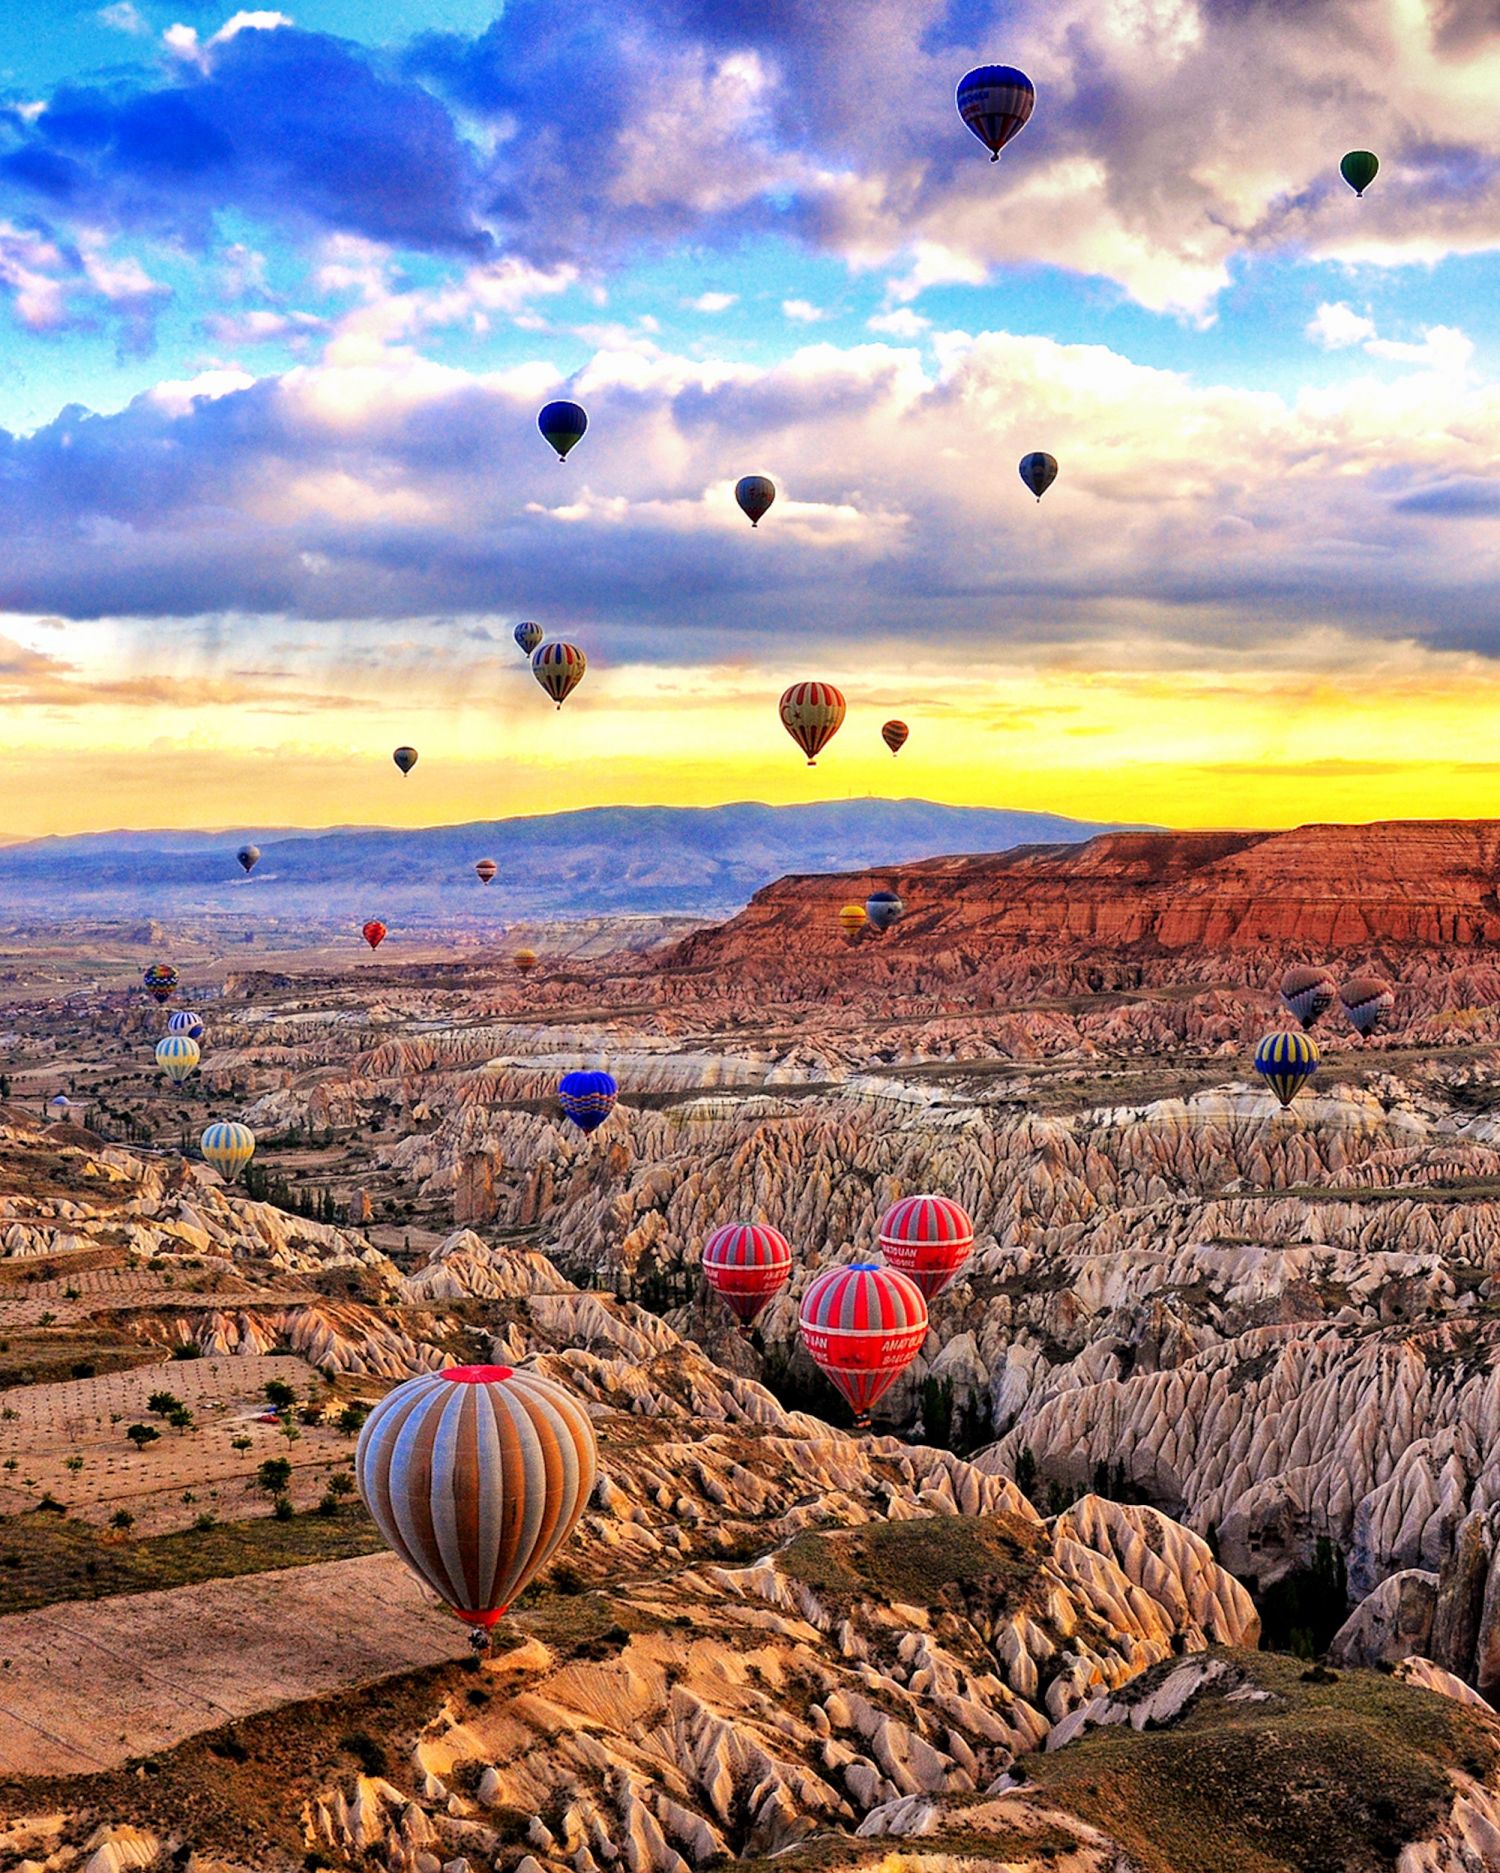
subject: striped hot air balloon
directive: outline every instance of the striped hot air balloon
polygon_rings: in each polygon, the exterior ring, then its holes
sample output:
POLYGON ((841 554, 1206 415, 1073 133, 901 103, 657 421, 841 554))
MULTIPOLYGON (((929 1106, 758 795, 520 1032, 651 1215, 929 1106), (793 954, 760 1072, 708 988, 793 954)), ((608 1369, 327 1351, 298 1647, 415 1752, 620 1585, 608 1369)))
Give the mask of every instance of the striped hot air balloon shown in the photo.
POLYGON ((172 1013, 168 1018, 167 1031, 171 1034, 186 1034, 195 1041, 202 1041, 204 1034, 204 1025, 200 1015, 194 1011, 180 1010, 172 1013))
POLYGON ((1320 1060, 1318 1045, 1309 1034, 1296 1030, 1281 1030, 1265 1035, 1256 1047, 1253 1064, 1255 1071, 1263 1076, 1282 1107, 1286 1108, 1316 1071, 1320 1060))
POLYGON ((974 1242, 973 1223, 964 1209, 953 1200, 939 1195, 918 1194, 901 1199, 888 1210, 880 1225, 879 1244, 889 1265, 912 1280, 929 1303, 937 1297, 970 1258, 974 1242))
POLYGON ((617 1085, 612 1076, 603 1071, 575 1071, 563 1076, 558 1088, 558 1102, 565 1116, 587 1134, 598 1128, 609 1117, 617 1098, 617 1085))
POLYGON ((967 73, 957 86, 956 103, 963 122, 991 153, 991 161, 998 161, 1002 149, 1026 125, 1035 107, 1036 93, 1032 81, 1019 69, 1003 65, 977 67, 967 73))
POLYGON ((1287 969, 1280 986, 1280 994, 1283 1004, 1304 1029, 1310 1029, 1331 1006, 1337 994, 1337 981, 1327 969, 1313 965, 1297 965, 1287 969))
POLYGON ((858 1426, 868 1425, 870 1409, 916 1358, 928 1333, 928 1308, 919 1288, 905 1275, 870 1262, 830 1268, 813 1281, 802 1296, 798 1328, 807 1353, 850 1404, 858 1426))
POLYGON ((898 719, 891 719, 884 723, 881 729, 881 736, 893 756, 897 755, 909 737, 909 727, 905 722, 898 719))
POLYGON ((248 1126, 238 1122, 217 1121, 204 1130, 199 1146, 206 1161, 228 1181, 234 1182, 253 1156, 255 1148, 254 1134, 248 1126))
POLYGON ((752 474, 741 478, 734 489, 737 503, 750 520, 753 528, 758 527, 758 523, 774 502, 776 497, 775 485, 768 477, 752 474))
POLYGON ((201 1055, 198 1043, 187 1034, 169 1033, 158 1042, 155 1051, 155 1062, 175 1086, 184 1083, 199 1066, 201 1055))
POLYGON ((1339 991, 1339 998, 1349 1022, 1362 1037, 1367 1037, 1383 1024, 1395 1006, 1395 990, 1389 982, 1377 976, 1361 975, 1348 980, 1339 991))
POLYGON ((457 1366, 413 1378, 395 1387, 373 1410, 361 1432, 354 1461, 359 1492, 384 1540, 413 1573, 473 1628, 477 1644, 564 1543, 587 1505, 597 1474, 597 1445, 588 1412, 578 1398, 552 1381, 505 1366, 457 1366))
POLYGON ((845 935, 851 938, 858 936, 865 927, 868 921, 867 914, 863 905, 853 902, 843 905, 838 914, 838 918, 841 928, 845 935))
POLYGON ((816 765, 816 757, 842 725, 847 710, 843 694, 832 685, 819 681, 803 681, 794 684, 785 691, 780 700, 779 711, 782 724, 805 754, 809 766, 816 765))
POLYGON ((701 1258, 705 1278, 739 1320, 742 1333, 748 1335, 754 1318, 788 1282, 792 1266, 792 1249, 784 1236, 772 1226, 752 1223, 731 1223, 714 1230, 704 1245, 701 1258))
POLYGON ((172 965, 154 961, 143 971, 142 982, 146 992, 159 1004, 166 1004, 180 983, 180 972, 172 965))
POLYGON ((531 667, 537 681, 554 701, 558 709, 582 679, 588 666, 584 651, 571 643, 553 642, 541 645, 531 656, 531 667))
POLYGON ((516 643, 529 659, 544 639, 544 631, 540 624, 533 621, 523 621, 516 626, 513 635, 516 643))
POLYGON ((516 951, 512 959, 514 967, 523 977, 538 967, 539 958, 536 952, 528 948, 523 948, 516 951))
POLYGON ((497 875, 498 867, 492 859, 485 858, 475 863, 474 869, 482 884, 488 886, 497 875))
POLYGON ((361 932, 363 938, 372 950, 376 950, 384 940, 387 934, 387 927, 381 922, 377 920, 370 920, 363 925, 361 932))

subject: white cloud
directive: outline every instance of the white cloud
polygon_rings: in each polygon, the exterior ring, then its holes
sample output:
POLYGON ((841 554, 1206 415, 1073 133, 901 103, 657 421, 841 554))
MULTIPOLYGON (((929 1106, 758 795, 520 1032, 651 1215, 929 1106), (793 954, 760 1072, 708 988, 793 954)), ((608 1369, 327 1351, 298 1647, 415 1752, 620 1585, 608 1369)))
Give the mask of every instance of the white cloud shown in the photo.
POLYGON ((1373 321, 1342 302, 1325 302, 1319 306, 1314 318, 1305 326, 1305 336, 1324 349, 1335 350, 1362 344, 1375 337, 1376 328, 1373 321))
POLYGON ((716 314, 727 310, 738 302, 739 294, 717 291, 709 291, 686 303, 690 309, 705 314, 716 314))
POLYGON ((147 23, 131 0, 113 0, 112 4, 103 7, 96 13, 100 23, 112 29, 138 36, 145 35, 149 30, 147 23))
POLYGON ((817 323, 830 316, 826 310, 805 299, 799 298, 790 298, 782 301, 781 310, 784 317, 791 321, 799 323, 817 323))
POLYGON ((1368 354, 1395 362, 1415 365, 1446 376, 1462 376, 1466 371, 1474 353, 1474 343, 1461 329, 1437 325, 1425 328, 1421 343, 1372 339, 1364 347, 1368 354))
POLYGON ((894 310, 872 315, 866 322, 868 329, 883 334, 906 340, 918 339, 931 328, 932 320, 904 306, 894 310))
POLYGON ((210 63, 210 54, 214 49, 230 42, 246 30, 269 31, 292 26, 294 22, 290 16, 275 10, 258 9, 237 11, 205 42, 200 41, 197 28, 176 22, 165 30, 162 36, 164 46, 171 56, 206 71, 210 63))

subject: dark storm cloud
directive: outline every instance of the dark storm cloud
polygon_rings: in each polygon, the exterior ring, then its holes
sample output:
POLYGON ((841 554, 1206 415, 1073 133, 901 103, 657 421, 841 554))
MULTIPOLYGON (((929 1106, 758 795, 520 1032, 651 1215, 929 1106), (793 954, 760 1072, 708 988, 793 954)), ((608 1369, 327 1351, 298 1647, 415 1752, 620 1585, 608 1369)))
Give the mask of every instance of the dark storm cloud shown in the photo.
POLYGON ((1460 518, 1500 513, 1500 482, 1468 479, 1415 491, 1404 496, 1393 504, 1396 511, 1401 513, 1460 518))

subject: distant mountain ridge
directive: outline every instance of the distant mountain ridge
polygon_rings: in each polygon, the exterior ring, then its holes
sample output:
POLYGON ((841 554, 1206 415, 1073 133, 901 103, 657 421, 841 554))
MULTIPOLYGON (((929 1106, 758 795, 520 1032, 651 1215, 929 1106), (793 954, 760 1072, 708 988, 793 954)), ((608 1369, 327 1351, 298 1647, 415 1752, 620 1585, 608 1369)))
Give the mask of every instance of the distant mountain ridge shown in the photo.
POLYGON ((609 912, 723 914, 738 909, 753 892, 784 874, 906 863, 946 852, 998 853, 1022 844, 1081 842, 1113 827, 1053 815, 910 800, 859 799, 778 807, 748 802, 707 808, 609 807, 417 829, 362 827, 54 836, 0 848, 0 923, 21 924, 64 918, 235 916, 332 922, 375 914, 413 924, 470 917, 482 922, 609 912), (234 855, 248 841, 263 853, 252 876, 242 874, 234 855), (480 887, 472 866, 487 856, 500 868, 492 887, 480 887))

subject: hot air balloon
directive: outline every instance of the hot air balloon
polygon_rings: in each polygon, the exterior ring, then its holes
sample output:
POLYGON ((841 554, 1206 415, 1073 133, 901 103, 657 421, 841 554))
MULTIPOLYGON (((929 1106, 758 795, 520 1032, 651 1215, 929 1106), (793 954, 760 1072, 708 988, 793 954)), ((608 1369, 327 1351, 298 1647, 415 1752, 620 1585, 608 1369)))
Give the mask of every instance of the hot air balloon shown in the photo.
POLYGON ((155 1049, 155 1059, 158 1066, 173 1084, 180 1085, 198 1068, 201 1056, 198 1043, 186 1034, 169 1033, 160 1040, 155 1049))
POLYGON ((898 753, 909 737, 909 729, 906 723, 898 719, 892 719, 883 724, 881 731, 882 738, 894 757, 898 753))
POLYGON ((600 1071, 574 1071, 562 1077, 558 1089, 558 1102, 565 1116, 587 1134, 592 1132, 606 1121, 616 1101, 617 1087, 615 1080, 607 1073, 600 1071))
POLYGON ((855 937, 862 931, 868 921, 867 914, 862 904, 848 903, 841 908, 838 914, 839 923, 846 936, 855 937))
POLYGON ((866 901, 865 910, 869 923, 878 933, 883 933, 903 916, 905 906, 899 895, 889 890, 874 891, 866 901))
POLYGON ((1265 1035, 1257 1046, 1253 1063, 1255 1071, 1263 1076, 1283 1108, 1287 1108, 1303 1086, 1317 1070, 1321 1058, 1317 1044, 1309 1034, 1295 1030, 1281 1030, 1265 1035))
POLYGON ((991 161, 998 161, 1001 150, 1027 123, 1035 107, 1036 93, 1032 81, 1018 69, 1003 64, 975 68, 965 75, 957 87, 956 102, 962 120, 991 153, 991 161))
POLYGON ((204 1034, 204 1025, 200 1015, 194 1011, 180 1010, 170 1014, 167 1025, 167 1032, 173 1034, 184 1034, 196 1041, 201 1041, 204 1034))
POLYGON ((1319 966, 1297 965, 1288 969, 1281 982, 1280 993, 1283 1004, 1304 1029, 1311 1029, 1332 1004, 1337 993, 1337 981, 1329 971, 1319 966))
POLYGON ((1367 1037, 1380 1027, 1395 1006, 1395 990, 1387 980, 1371 975, 1352 978, 1339 990, 1339 998, 1349 1022, 1362 1037, 1367 1037))
POLYGON ((65 1095, 59 1092, 49 1101, 48 1110, 54 1122, 65 1123, 70 1121, 72 1109, 72 1101, 65 1095))
POLYGON ((582 437, 588 427, 588 418, 582 407, 572 401, 560 400, 547 403, 537 418, 540 432, 557 453, 559 461, 563 460, 582 437))
POLYGON ((1362 198, 1364 191, 1376 177, 1380 166, 1378 157, 1371 151, 1355 150, 1345 154, 1340 163, 1340 172, 1347 184, 1362 198))
POLYGON ((775 485, 768 477, 757 475, 747 475, 739 480, 734 491, 737 503, 750 520, 753 528, 758 527, 758 523, 772 505, 776 497, 775 485))
POLYGON ((539 623, 527 621, 518 624, 513 632, 514 640, 529 659, 532 654, 542 642, 545 634, 539 623))
POLYGON ((245 845, 238 849, 236 856, 238 862, 246 874, 251 873, 261 856, 260 849, 253 845, 245 845))
POLYGON ((485 858, 477 862, 474 867, 476 874, 484 885, 488 886, 497 874, 498 867, 492 859, 485 858))
POLYGON ((928 1330, 927 1305, 918 1287, 905 1275, 871 1262, 830 1268, 817 1277, 802 1295, 798 1328, 807 1353, 852 1406, 857 1426, 868 1426, 870 1409, 921 1350, 928 1330))
POLYGON ((372 950, 376 950, 387 935, 387 927, 381 922, 377 920, 372 920, 365 923, 362 927, 362 936, 372 950))
POLYGON ((587 1504, 597 1473, 597 1447, 588 1411, 571 1392, 535 1374, 502 1366, 457 1366, 411 1378, 390 1391, 367 1418, 356 1449, 355 1470, 360 1494, 384 1540, 414 1574, 475 1629, 475 1644, 483 1647, 489 1630, 567 1539, 587 1504))
POLYGON ((393 761, 404 776, 410 773, 419 760, 418 751, 414 748, 403 744, 393 752, 393 761))
POLYGON ((704 1245, 701 1258, 705 1279, 740 1321, 740 1331, 748 1336, 754 1318, 788 1282, 792 1266, 792 1251, 785 1237, 773 1227, 751 1223, 731 1223, 714 1230, 704 1245))
POLYGON ((174 966, 154 961, 143 971, 142 980, 146 992, 159 1004, 166 1004, 180 983, 180 973, 174 966))
POLYGON ((880 1224, 879 1245, 889 1265, 912 1280, 929 1303, 937 1297, 970 1258, 974 1241, 973 1224, 963 1207, 946 1197, 926 1194, 907 1197, 890 1207, 880 1224))
POLYGON ((250 1128, 239 1122, 217 1121, 209 1126, 202 1135, 200 1146, 204 1159, 229 1182, 234 1182, 253 1156, 255 1145, 254 1135, 250 1128))
POLYGON ((544 644, 532 654, 531 665, 534 676, 559 709, 584 676, 587 662, 584 652, 571 643, 553 642, 544 644))
POLYGON ((842 725, 847 709, 842 693, 830 684, 818 681, 803 681, 792 685, 782 695, 779 706, 780 718, 787 731, 806 755, 808 766, 816 765, 816 757, 842 725))
POLYGON ((538 965, 539 959, 535 951, 528 948, 522 948, 515 953, 512 960, 517 971, 524 976, 534 970, 538 965))
POLYGON ((1043 451, 1033 451, 1022 458, 1019 465, 1020 477, 1039 503, 1043 495, 1057 477, 1058 465, 1055 457, 1043 451))

